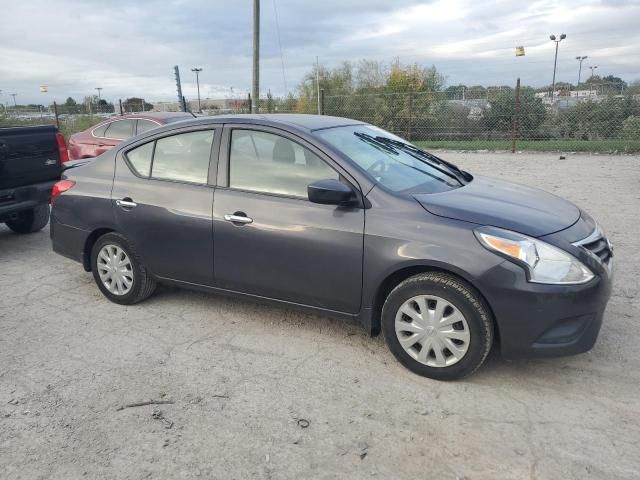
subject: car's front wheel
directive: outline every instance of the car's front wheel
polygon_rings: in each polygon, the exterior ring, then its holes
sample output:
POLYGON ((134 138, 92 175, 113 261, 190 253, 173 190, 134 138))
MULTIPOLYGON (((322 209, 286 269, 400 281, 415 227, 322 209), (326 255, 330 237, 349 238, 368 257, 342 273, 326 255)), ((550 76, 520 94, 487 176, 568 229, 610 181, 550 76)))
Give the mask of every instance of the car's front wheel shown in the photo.
POLYGON ((439 380, 452 380, 461 378, 474 372, 484 361, 490 350, 493 340, 493 323, 490 311, 484 300, 474 288, 455 276, 438 272, 428 272, 411 277, 399 284, 388 296, 382 310, 382 329, 387 345, 396 358, 408 369, 420 375, 439 380))
POLYGON ((149 297, 155 289, 156 283, 143 264, 137 254, 122 235, 115 233, 108 233, 99 238, 93 246, 91 256, 91 265, 94 279, 99 288, 106 297, 113 302, 128 305, 137 303, 149 297))

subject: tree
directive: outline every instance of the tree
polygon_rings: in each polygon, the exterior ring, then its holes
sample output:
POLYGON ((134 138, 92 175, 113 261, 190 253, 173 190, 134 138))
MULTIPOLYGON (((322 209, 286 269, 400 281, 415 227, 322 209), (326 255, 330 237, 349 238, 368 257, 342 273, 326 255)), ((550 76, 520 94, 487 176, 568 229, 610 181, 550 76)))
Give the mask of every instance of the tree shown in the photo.
POLYGON ((355 89, 360 93, 374 92, 381 89, 385 86, 389 73, 389 69, 385 62, 362 59, 357 66, 355 76, 355 89))
POLYGON ((445 89, 445 97, 449 100, 462 100, 465 92, 468 88, 466 85, 460 84, 456 86, 450 86, 445 89))
POLYGON ((627 83, 619 77, 612 75, 608 75, 602 78, 603 84, 609 84, 609 87, 615 91, 615 93, 621 93, 628 87, 627 83))
MULTIPOLYGON (((541 99, 536 97, 534 89, 527 87, 523 87, 520 91, 520 114, 519 121, 520 127, 519 131, 522 138, 536 138, 539 128, 545 120, 546 111, 543 103, 541 99)), ((511 131, 515 112, 515 91, 504 91, 498 95, 490 103, 490 107, 486 113, 486 124, 490 131, 507 132, 511 131)))
POLYGON ((62 106, 61 113, 76 114, 80 112, 80 109, 77 103, 72 97, 68 97, 65 102, 62 106))
POLYGON ((144 99, 137 97, 132 97, 128 98, 122 103, 124 112, 132 112, 149 111, 153 109, 153 104, 147 103, 144 99))
POLYGON ((113 113, 115 112, 115 108, 113 104, 108 102, 104 99, 99 99, 96 106, 96 111, 100 112, 101 113, 113 113))
POLYGON ((479 85, 468 87, 465 91, 465 99, 487 99, 487 89, 484 87, 479 85))
POLYGON ((629 94, 637 95, 640 94, 640 80, 634 80, 636 81, 632 81, 626 89, 625 92, 629 94))

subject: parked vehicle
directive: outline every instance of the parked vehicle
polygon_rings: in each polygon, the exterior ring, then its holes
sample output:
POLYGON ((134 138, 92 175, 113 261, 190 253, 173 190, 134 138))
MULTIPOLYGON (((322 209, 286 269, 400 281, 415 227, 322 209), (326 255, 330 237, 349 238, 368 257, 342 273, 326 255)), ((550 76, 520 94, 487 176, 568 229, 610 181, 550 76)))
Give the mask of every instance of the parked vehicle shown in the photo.
POLYGON ((64 139, 55 126, 39 126, 0 128, 0 223, 4 222, 12 230, 17 233, 32 233, 40 230, 49 222, 49 200, 53 185, 59 180, 62 169, 62 163, 68 160, 66 145, 64 139))
POLYGON ((54 251, 83 263, 107 299, 120 304, 136 304, 151 295, 158 282, 241 295, 360 321, 371 335, 381 331, 391 351, 403 365, 418 374, 437 379, 457 379, 479 368, 497 338, 505 358, 575 354, 589 350, 595 344, 611 289, 612 246, 591 217, 566 200, 536 189, 473 175, 377 127, 344 118, 301 115, 235 116, 202 118, 156 129, 121 145, 92 162, 65 171, 54 192, 51 233, 54 251))
POLYGON ((167 124, 193 117, 190 113, 182 112, 163 112, 159 113, 149 112, 143 113, 128 114, 121 116, 113 117, 90 128, 70 136, 68 146, 70 159, 74 160, 95 157, 105 152, 124 141, 138 135, 167 124))

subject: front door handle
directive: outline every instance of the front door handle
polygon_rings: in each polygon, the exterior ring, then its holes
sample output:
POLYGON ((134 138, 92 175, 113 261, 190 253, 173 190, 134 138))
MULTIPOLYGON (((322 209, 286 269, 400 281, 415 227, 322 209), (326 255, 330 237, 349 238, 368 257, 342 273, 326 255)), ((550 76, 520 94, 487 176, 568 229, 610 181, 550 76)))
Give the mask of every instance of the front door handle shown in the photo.
POLYGON ((249 224, 253 222, 253 219, 244 215, 230 214, 224 214, 224 219, 233 223, 245 224, 249 224))
POLYGON ((137 206, 137 204, 127 197, 124 197, 126 198, 116 200, 116 205, 117 205, 124 209, 131 209, 137 206))

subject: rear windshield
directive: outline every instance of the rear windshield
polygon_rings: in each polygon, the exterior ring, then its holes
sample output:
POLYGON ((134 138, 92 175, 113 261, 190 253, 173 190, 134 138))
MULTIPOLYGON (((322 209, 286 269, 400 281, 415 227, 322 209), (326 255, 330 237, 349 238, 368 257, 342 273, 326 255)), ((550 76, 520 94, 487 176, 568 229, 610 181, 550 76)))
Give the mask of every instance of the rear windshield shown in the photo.
POLYGON ((382 129, 369 125, 352 125, 318 130, 313 133, 348 157, 377 183, 394 192, 411 193, 435 193, 455 189, 467 183, 469 178, 454 166, 423 151, 402 139, 382 129))

